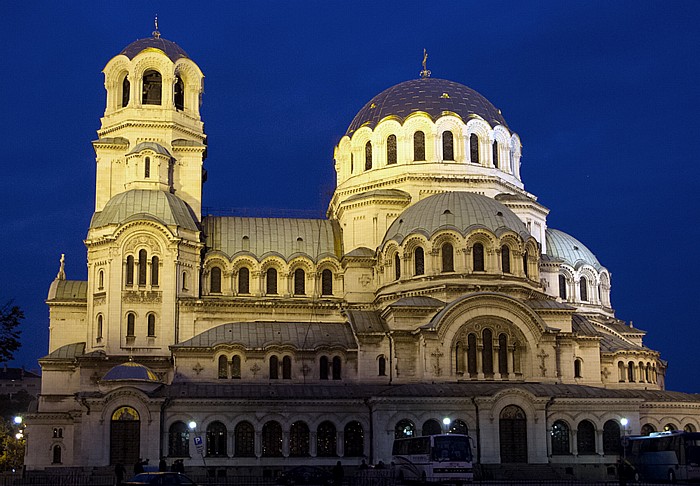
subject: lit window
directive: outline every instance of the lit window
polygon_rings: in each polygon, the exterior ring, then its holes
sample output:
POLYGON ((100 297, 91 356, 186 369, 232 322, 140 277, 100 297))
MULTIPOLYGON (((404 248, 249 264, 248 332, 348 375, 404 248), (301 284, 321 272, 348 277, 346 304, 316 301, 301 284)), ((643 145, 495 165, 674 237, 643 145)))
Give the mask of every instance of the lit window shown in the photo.
POLYGON ((227 457, 227 430, 224 424, 218 421, 215 421, 208 425, 206 432, 206 453, 207 457, 227 457))

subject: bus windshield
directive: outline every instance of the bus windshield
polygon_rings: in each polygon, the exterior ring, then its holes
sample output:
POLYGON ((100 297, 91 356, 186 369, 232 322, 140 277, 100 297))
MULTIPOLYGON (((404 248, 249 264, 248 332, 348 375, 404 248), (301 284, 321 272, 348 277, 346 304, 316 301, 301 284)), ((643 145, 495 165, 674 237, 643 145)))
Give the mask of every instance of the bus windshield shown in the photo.
POLYGON ((464 436, 454 436, 444 435, 444 436, 434 436, 434 445, 432 449, 432 460, 437 462, 450 461, 471 461, 471 450, 468 437, 464 436))

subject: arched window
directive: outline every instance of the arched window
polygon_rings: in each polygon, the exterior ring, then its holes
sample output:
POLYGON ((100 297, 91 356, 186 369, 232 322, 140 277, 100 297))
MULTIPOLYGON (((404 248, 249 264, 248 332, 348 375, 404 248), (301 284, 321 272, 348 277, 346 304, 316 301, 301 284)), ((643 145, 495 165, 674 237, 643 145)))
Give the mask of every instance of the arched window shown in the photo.
POLYGON ((206 457, 227 457, 227 430, 225 425, 219 421, 215 421, 208 425, 206 432, 206 457))
POLYGON ((562 300, 566 300, 567 298, 567 294, 566 277, 562 274, 561 273, 558 277, 559 287, 559 295, 562 300))
POLYGON ((57 444, 58 445, 54 445, 52 451, 53 451, 52 458, 52 464, 61 464, 62 462, 62 453, 61 446, 57 444))
POLYGON ((221 293, 221 280, 222 275, 220 267, 212 267, 210 273, 210 293, 221 293))
POLYGON ((138 254, 138 266, 139 264, 138 273, 138 286, 145 286, 147 277, 147 253, 145 249, 141 249, 138 254))
POLYGON ((241 360, 240 356, 236 355, 235 354, 232 358, 231 365, 231 378, 236 379, 240 379, 241 377, 241 360))
POLYGON ((466 423, 460 419, 456 419, 451 422, 450 426, 449 433, 454 434, 459 434, 468 435, 468 427, 466 423))
POLYGON ((472 376, 477 373, 477 355, 476 334, 470 333, 467 339, 468 344, 467 353, 467 369, 468 373, 472 376))
POLYGON ((248 421, 244 421, 237 424, 234 430, 235 441, 234 454, 237 457, 255 457, 255 432, 253 427, 248 421))
POLYGON ((327 356, 321 356, 319 363, 319 368, 320 376, 319 376, 321 380, 328 380, 329 373, 329 361, 327 356))
POLYGON ((289 457, 305 457, 309 456, 309 429, 307 424, 302 421, 297 421, 292 424, 290 428, 289 443, 289 457))
POLYGON ((360 457, 364 456, 364 433, 362 425, 357 421, 352 421, 347 423, 344 429, 344 457, 360 457))
POLYGON ((485 268, 484 263, 484 246, 480 243, 475 243, 472 248, 473 264, 473 271, 484 271, 485 268))
POLYGON ((248 267, 241 267, 238 272, 238 294, 249 294, 249 289, 250 273, 248 267))
POLYGON ((334 356, 332 362, 332 379, 335 380, 340 380, 341 378, 341 358, 338 356, 334 356))
POLYGON ((184 95, 185 89, 184 84, 180 76, 176 76, 176 81, 174 85, 174 103, 176 110, 180 110, 180 111, 184 110, 184 95))
POLYGON ((189 430, 185 423, 179 421, 172 424, 169 429, 168 440, 168 455, 171 457, 189 457, 189 430))
POLYGON ((150 337, 155 337, 156 320, 155 315, 151 313, 147 317, 147 336, 150 337))
POLYGON ((142 104, 147 105, 161 105, 162 95, 162 78, 160 73, 154 70, 149 70, 144 73, 143 78, 142 104))
POLYGON ((292 365, 291 362, 291 358, 288 356, 284 356, 282 362, 282 378, 285 379, 291 379, 291 369, 292 365))
POLYGON ((640 383, 644 382, 645 380, 644 373, 645 367, 644 363, 640 361, 638 365, 639 374, 638 377, 640 383))
POLYGON ((615 420, 609 420, 605 422, 603 429, 603 453, 607 455, 621 454, 621 435, 620 424, 615 420))
POLYGON ((151 285, 154 286, 158 286, 159 284, 159 257, 155 256, 153 256, 151 260, 151 285))
POLYGON ((585 276, 581 276, 583 277, 580 277, 580 291, 581 301, 583 302, 587 302, 588 300, 588 287, 587 289, 588 284, 587 280, 585 276))
POLYGON ((480 164, 479 157, 479 142, 477 134, 471 134, 469 139, 470 143, 470 161, 475 164, 480 164))
POLYGON ((389 165, 397 163, 397 140, 396 136, 392 134, 387 139, 387 164, 389 165))
POLYGON ((416 131, 413 138, 414 146, 414 161, 425 161, 425 135, 423 131, 416 131))
POLYGON ((453 245, 449 243, 444 243, 441 248, 442 264, 442 272, 454 272, 454 252, 453 245))
POLYGON ((336 428, 334 424, 328 421, 324 421, 317 427, 317 456, 322 457, 331 457, 336 456, 337 437, 336 428))
POLYGON ((53 438, 58 438, 58 428, 53 428, 53 438))
POLYGON ((499 168, 499 157, 498 142, 494 139, 493 146, 493 163, 494 167, 499 168))
POLYGON ((130 82, 127 75, 126 77, 126 74, 122 82, 122 94, 121 107, 127 107, 129 103, 130 97, 130 82))
POLYGON ((266 294, 271 295, 277 294, 277 270, 274 268, 268 268, 266 272, 266 294))
POLYGON ((453 143, 454 139, 452 131, 444 131, 442 135, 443 160, 450 161, 454 161, 454 145, 453 143))
POLYGON ((103 335, 103 317, 102 315, 98 315, 97 320, 96 338, 98 342, 102 339, 103 335))
POLYGON ((440 424, 437 420, 433 419, 428 419, 430 420, 425 421, 422 427, 422 431, 421 436, 433 435, 438 435, 442 433, 442 429, 440 424))
POLYGON ((150 157, 145 157, 144 170, 144 177, 146 178, 150 178, 150 161, 151 163, 150 157))
POLYGON ((131 313, 127 313, 127 337, 134 337, 135 335, 135 314, 131 313))
POLYGON ((368 141, 365 146, 365 170, 368 170, 372 169, 372 146, 371 141, 368 141))
POLYGON ((482 365, 484 374, 492 375, 494 371, 493 364, 493 340, 492 331, 488 328, 483 330, 482 337, 482 342, 483 346, 482 353, 482 365))
POLYGON ((262 432, 262 457, 282 457, 282 449, 283 437, 281 425, 275 421, 269 421, 263 425, 262 432))
POLYGON ((498 336, 499 345, 498 356, 499 373, 505 375, 509 373, 508 366, 508 343, 507 336, 503 333, 498 336))
POLYGON ((135 263, 133 255, 128 255, 126 261, 126 278, 125 278, 127 286, 132 286, 134 282, 134 269, 135 263))
POLYGON ((321 295, 333 295, 333 275, 330 269, 324 269, 321 274, 321 295))
POLYGON ((523 254, 523 266, 524 274, 527 278, 529 275, 528 260, 529 258, 528 253, 526 250, 523 254))
POLYGON ((690 432, 688 433, 696 432, 695 426, 692 424, 689 423, 685 425, 683 429, 686 432, 690 432))
POLYGON ((271 356, 269 359, 269 378, 272 379, 278 379, 279 375, 279 361, 277 356, 271 356))
POLYGON ((559 420, 553 423, 551 434, 552 446, 552 455, 566 455, 570 453, 570 430, 568 424, 563 421, 559 420))
POLYGON ((593 455, 596 453, 595 436, 595 427, 589 420, 583 420, 578 424, 577 433, 577 446, 579 455, 593 455))
POLYGON ((651 383, 651 378, 650 380, 651 374, 651 364, 649 363, 647 363, 645 369, 645 381, 648 381, 646 382, 651 383))
POLYGON ((647 436, 656 431, 655 427, 652 425, 647 423, 641 427, 640 434, 640 435, 647 436))
POLYGON ((501 246, 501 253, 502 273, 511 273, 510 256, 510 248, 506 245, 501 246))
POLYGON ((381 354, 378 358, 378 376, 386 376, 386 358, 382 355, 381 354))
POLYGON ((415 436, 415 427, 412 421, 406 419, 402 419, 396 424, 395 429, 395 439, 407 438, 415 436))
POLYGON ((104 271, 102 270, 100 270, 98 274, 98 290, 103 290, 104 286, 104 271))
POLYGON ((305 295, 305 271, 299 268, 294 271, 294 295, 305 295))
POLYGON ((394 256, 394 258, 395 280, 399 280, 401 276, 401 262, 400 257, 398 251, 394 256))
POLYGON ((227 379, 228 377, 228 362, 227 357, 222 355, 218 359, 218 378, 221 379, 227 379))
POLYGON ((629 361, 627 367, 627 378, 628 382, 635 382, 635 366, 633 361, 629 361))
POLYGON ((455 369, 456 373, 460 374, 464 374, 464 364, 462 356, 464 352, 463 347, 461 342, 457 342, 455 345, 455 354, 454 358, 455 364, 455 369))
POLYGON ((421 247, 417 247, 414 251, 414 275, 418 276, 424 274, 424 252, 421 247))
POLYGON ((577 378, 581 378, 582 376, 582 361, 580 358, 576 358, 574 362, 574 377, 577 378))

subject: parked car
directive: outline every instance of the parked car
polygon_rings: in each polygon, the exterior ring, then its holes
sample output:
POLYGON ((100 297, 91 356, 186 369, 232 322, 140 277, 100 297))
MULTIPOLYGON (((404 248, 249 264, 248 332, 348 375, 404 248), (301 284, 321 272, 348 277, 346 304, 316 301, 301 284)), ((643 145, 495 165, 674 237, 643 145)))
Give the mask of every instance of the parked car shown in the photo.
POLYGON ((329 486, 333 484, 333 478, 331 472, 318 467, 308 466, 299 466, 282 473, 277 480, 277 484, 289 486, 294 485, 310 485, 329 486))
POLYGON ((126 485, 142 485, 165 486, 198 486, 190 478, 183 474, 175 472, 145 472, 136 475, 129 480, 121 484, 126 485))

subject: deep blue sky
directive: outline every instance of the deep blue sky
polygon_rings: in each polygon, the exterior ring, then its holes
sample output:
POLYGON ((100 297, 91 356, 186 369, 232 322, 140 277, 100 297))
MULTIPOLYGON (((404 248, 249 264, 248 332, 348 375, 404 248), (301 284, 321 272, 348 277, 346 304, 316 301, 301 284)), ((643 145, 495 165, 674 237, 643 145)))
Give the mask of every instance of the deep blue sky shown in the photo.
POLYGON ((698 136, 700 132, 700 2, 645 1, 347 2, 325 2, 277 1, 231 2, 157 1, 95 2, 0 2, 1 107, 0 132, 4 135, 0 206, 3 215, 0 302, 12 299, 24 309, 23 347, 14 364, 34 368, 48 346, 48 310, 43 301, 64 252, 68 279, 86 279, 86 253, 83 243, 94 206, 94 141, 105 103, 102 67, 128 43, 151 35, 154 15, 158 12, 162 36, 180 44, 206 75, 203 116, 209 140, 204 206, 218 208, 290 208, 323 212, 334 186, 333 148, 356 113, 373 95, 392 85, 419 75, 423 47, 428 50, 432 75, 460 82, 480 92, 502 111, 511 129, 519 134, 523 142, 522 176, 527 189, 551 210, 548 225, 570 233, 586 244, 612 273, 612 300, 618 316, 649 332, 644 341, 669 361, 668 389, 700 393, 697 377, 700 328, 696 314, 699 293, 694 247, 700 242, 698 136))

